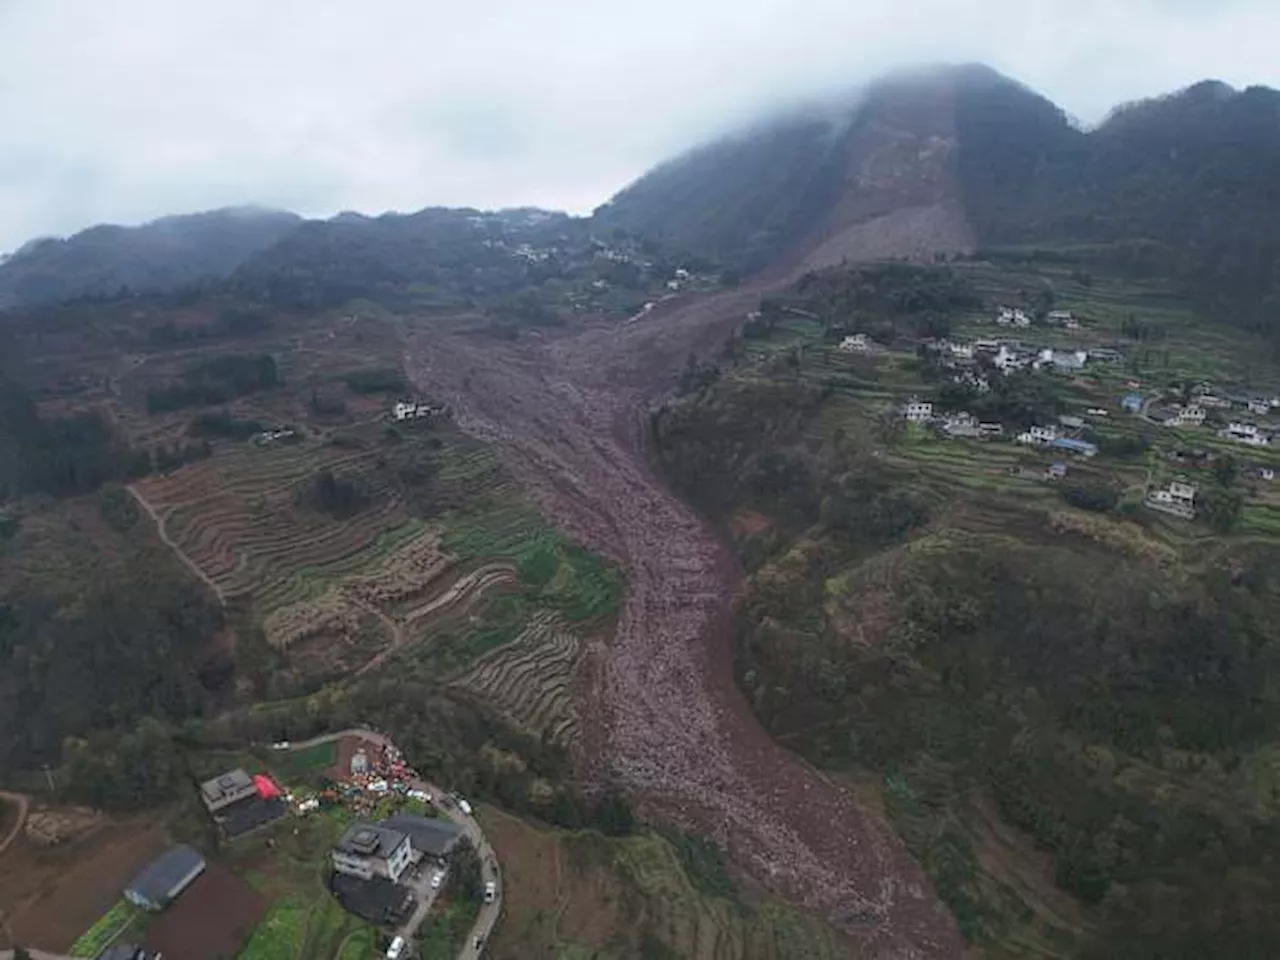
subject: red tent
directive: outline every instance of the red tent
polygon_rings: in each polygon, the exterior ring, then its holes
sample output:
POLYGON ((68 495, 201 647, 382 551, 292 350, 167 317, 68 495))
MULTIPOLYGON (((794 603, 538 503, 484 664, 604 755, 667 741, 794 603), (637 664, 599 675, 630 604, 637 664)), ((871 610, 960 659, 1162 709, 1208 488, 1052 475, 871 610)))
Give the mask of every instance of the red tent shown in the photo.
POLYGON ((278 786, 266 775, 255 775, 253 779, 259 796, 264 800, 269 800, 277 798, 281 796, 282 792, 278 786))

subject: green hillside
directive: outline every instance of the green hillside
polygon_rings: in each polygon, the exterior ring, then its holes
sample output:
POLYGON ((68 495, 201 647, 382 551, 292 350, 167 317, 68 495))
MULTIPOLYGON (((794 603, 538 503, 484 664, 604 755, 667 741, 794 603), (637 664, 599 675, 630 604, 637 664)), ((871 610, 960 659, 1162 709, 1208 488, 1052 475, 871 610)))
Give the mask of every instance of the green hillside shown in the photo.
POLYGON ((1174 397, 1192 369, 1224 390, 1269 389, 1280 382, 1280 368, 1247 359, 1257 342, 1246 335, 1216 337, 1164 286, 1025 262, 964 262, 946 270, 889 265, 808 277, 735 334, 722 356, 654 415, 658 455, 672 481, 729 530, 748 574, 735 611, 737 677, 758 717, 777 738, 836 775, 877 778, 874 792, 973 942, 1002 957, 1264 957, 1280 950, 1280 930, 1268 906, 1280 887, 1272 757, 1280 740, 1280 702, 1275 695, 1279 504, 1251 465, 1277 459, 1269 450, 1243 452, 1204 428, 1174 430, 1119 411, 1118 398, 1134 389, 1174 397), (944 333, 959 343, 1010 336, 993 324, 996 303, 1029 303, 1038 296, 1082 319, 1078 332, 1038 325, 1017 334, 1026 343, 1113 345, 1122 362, 1088 364, 1080 374, 989 372, 989 394, 961 389, 922 343, 944 333), (941 411, 966 408, 1010 431, 1077 415, 1100 452, 1092 460, 1004 440, 954 440, 902 420, 898 405, 912 395, 932 399, 941 411), (1186 470, 1170 457, 1189 448, 1211 453, 1188 478, 1198 486, 1196 519, 1179 520, 1142 507, 1143 495, 1186 470), (1123 332, 1136 316, 1162 330, 1155 350, 1123 332), (842 351, 839 342, 856 331, 871 333, 867 352, 842 351), (1065 479, 1048 479, 1054 461, 1066 465, 1065 479))

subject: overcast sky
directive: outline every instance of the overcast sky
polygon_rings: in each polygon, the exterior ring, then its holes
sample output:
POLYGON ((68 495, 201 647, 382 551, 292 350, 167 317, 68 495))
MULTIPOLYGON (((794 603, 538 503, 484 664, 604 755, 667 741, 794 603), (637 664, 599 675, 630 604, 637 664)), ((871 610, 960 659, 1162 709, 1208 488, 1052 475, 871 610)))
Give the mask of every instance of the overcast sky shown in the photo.
POLYGON ((253 202, 324 216, 348 208, 372 213, 440 204, 488 207, 533 204, 585 212, 656 162, 775 103, 851 83, 893 66, 936 61, 983 61, 1037 88, 1084 121, 1097 121, 1116 102, 1168 91, 1202 78, 1280 86, 1278 0, 642 0, 345 0, 0 0, 0 251, 35 235, 66 233, 100 221, 131 223, 170 213, 253 202))

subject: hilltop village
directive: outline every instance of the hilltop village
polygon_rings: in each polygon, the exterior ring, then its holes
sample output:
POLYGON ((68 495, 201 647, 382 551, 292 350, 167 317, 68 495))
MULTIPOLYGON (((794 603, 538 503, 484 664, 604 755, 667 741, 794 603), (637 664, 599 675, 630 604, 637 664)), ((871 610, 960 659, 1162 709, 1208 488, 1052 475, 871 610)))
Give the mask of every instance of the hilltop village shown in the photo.
MULTIPOLYGON (((987 442, 1010 442, 1041 450, 1052 457, 1041 470, 1011 466, 1011 474, 1028 479, 1061 480, 1069 476, 1073 461, 1097 458, 1118 418, 1167 429, 1174 446, 1166 456, 1171 467, 1193 470, 1217 467, 1219 478, 1227 471, 1247 482, 1272 483, 1278 464, 1251 455, 1269 448, 1280 430, 1280 394, 1220 388, 1208 379, 1165 382, 1135 377, 1130 371, 1131 348, 1101 345, 1066 333, 1091 329, 1092 324, 1070 310, 1031 311, 999 304, 985 322, 996 329, 995 336, 922 338, 916 345, 917 359, 927 378, 938 385, 932 393, 918 392, 902 399, 896 410, 909 426, 942 439, 987 442), (1036 420, 983 417, 968 407, 992 394, 993 383, 1010 377, 1045 378, 1067 387, 1087 374, 1092 387, 1101 381, 1121 387, 1111 396, 1091 395, 1097 404, 1076 403, 1066 412, 1036 420), (1001 329, 1023 332, 1018 338, 1000 334, 1001 329), (1052 341, 1037 338, 1037 332, 1053 334, 1052 341), (1213 441, 1207 447, 1196 439, 1213 441)), ((1142 502, 1148 508, 1184 520, 1195 520, 1198 485, 1180 474, 1157 483, 1149 476, 1142 502)), ((878 343, 865 331, 841 334, 837 350, 852 357, 874 357, 895 347, 878 343)), ((748 316, 748 323, 759 321, 759 311, 748 316)))

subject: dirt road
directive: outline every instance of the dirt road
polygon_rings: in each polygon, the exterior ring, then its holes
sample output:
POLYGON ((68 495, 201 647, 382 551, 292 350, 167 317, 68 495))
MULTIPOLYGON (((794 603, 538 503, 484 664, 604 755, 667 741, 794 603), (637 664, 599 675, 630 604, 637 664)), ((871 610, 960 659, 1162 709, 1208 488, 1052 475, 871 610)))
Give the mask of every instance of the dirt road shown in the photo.
POLYGON ((864 943, 866 956, 878 958, 959 957, 964 947, 952 919, 895 836, 846 794, 771 740, 754 719, 733 680, 727 618, 735 578, 731 556, 712 531, 654 475, 644 455, 645 404, 668 389, 690 352, 709 355, 758 300, 759 288, 664 305, 634 324, 593 327, 561 337, 507 342, 426 326, 411 336, 407 367, 423 392, 452 404, 462 429, 499 445, 506 463, 551 518, 590 548, 616 561, 627 576, 627 591, 615 638, 587 665, 593 691, 585 710, 601 733, 585 761, 594 775, 622 786, 646 811, 712 838, 768 887, 828 918, 864 943))
POLYGON ((25 824, 29 806, 29 799, 26 795, 0 790, 0 799, 12 804, 15 808, 15 815, 13 823, 5 836, 0 839, 0 853, 4 852, 21 831, 25 824))
POLYGON ((183 564, 213 592, 219 603, 225 605, 225 597, 222 588, 211 578, 171 539, 166 530, 165 517, 156 510, 153 506, 133 484, 125 487, 156 525, 159 537, 175 554, 183 564))

